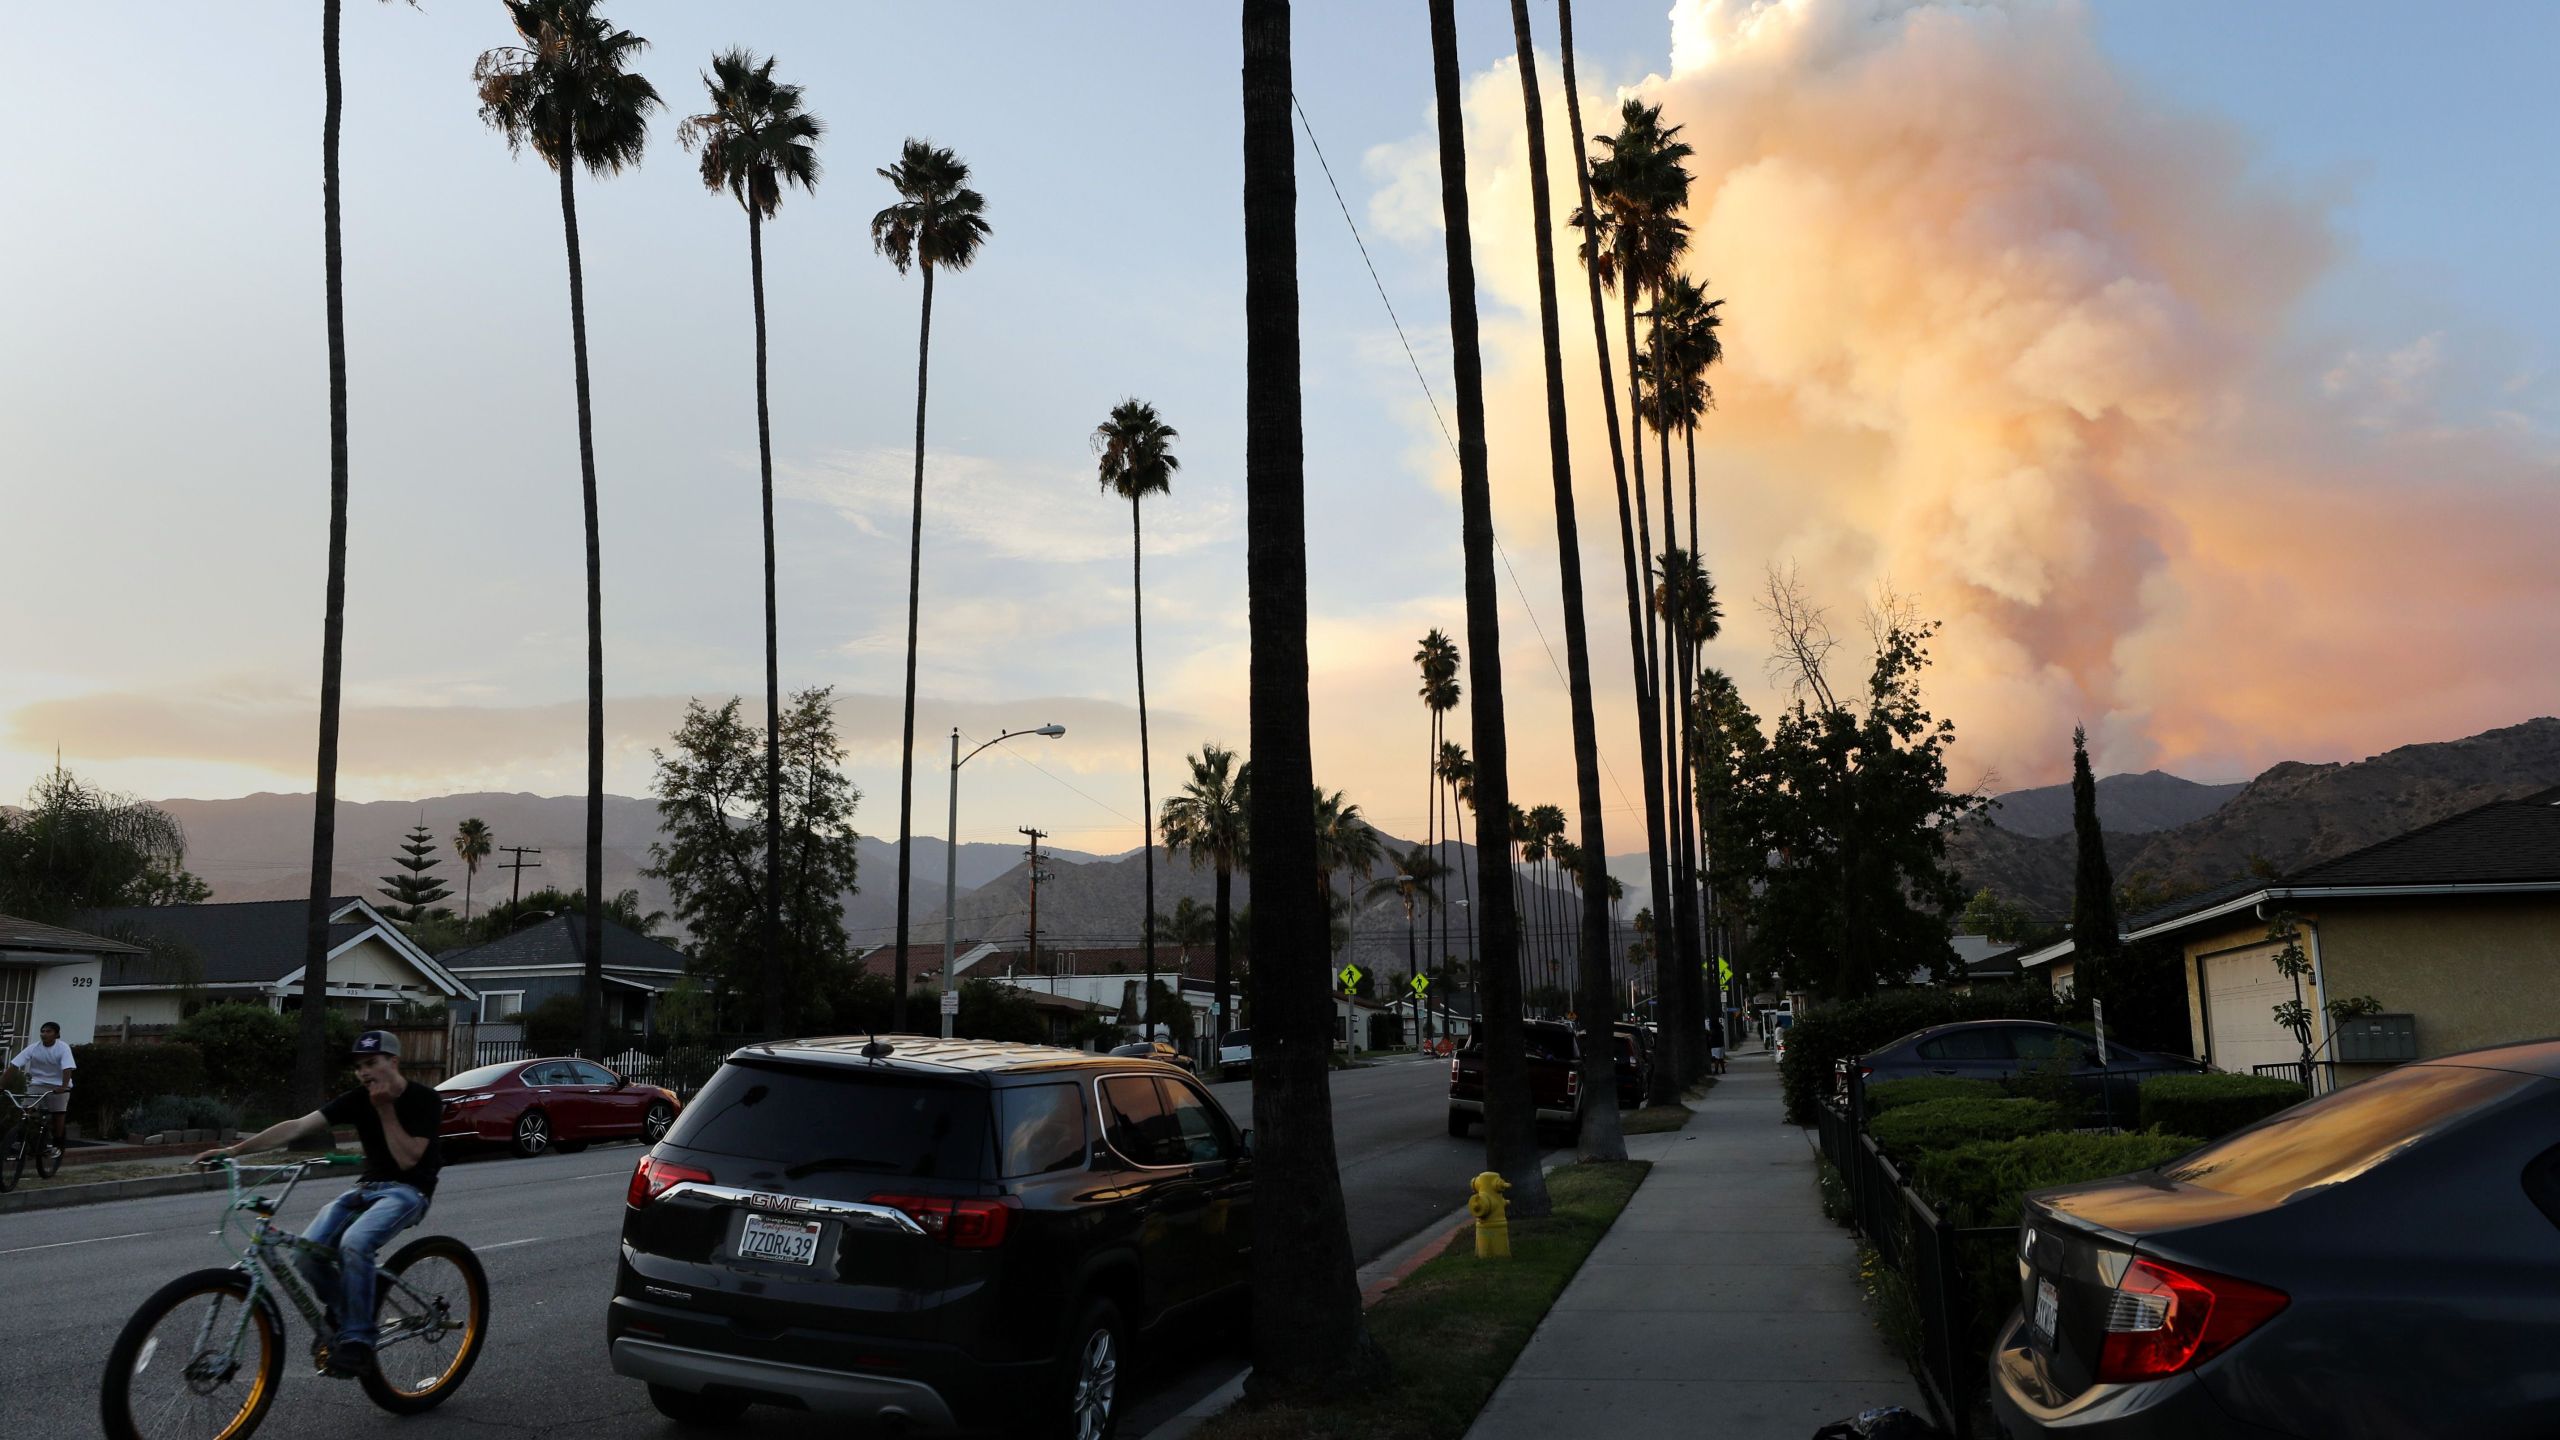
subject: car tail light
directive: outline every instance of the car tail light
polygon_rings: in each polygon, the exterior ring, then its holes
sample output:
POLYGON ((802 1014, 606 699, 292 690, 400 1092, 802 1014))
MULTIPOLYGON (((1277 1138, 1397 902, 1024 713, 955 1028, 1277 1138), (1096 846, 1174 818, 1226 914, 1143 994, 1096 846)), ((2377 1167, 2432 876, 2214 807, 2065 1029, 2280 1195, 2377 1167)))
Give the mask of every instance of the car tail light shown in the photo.
POLYGON ((1461 1062, 1453 1056, 1450 1063, 1450 1080, 1453 1085, 1458 1081, 1461 1075, 1461 1062))
POLYGON ((675 1185, 688 1181, 708 1183, 714 1179, 709 1171, 667 1161, 652 1155, 643 1155, 634 1171, 626 1195, 627 1206, 636 1209, 644 1208, 675 1185))
POLYGON ((1579 1073, 1578 1068, 1566 1070, 1566 1094, 1570 1097, 1578 1095, 1579 1083, 1579 1073))
POLYGON ((983 1198, 881 1194, 871 1197, 871 1203, 893 1208, 911 1217, 929 1236, 961 1249, 995 1248, 1002 1244, 1009 1229, 1010 1216, 1019 1203, 1010 1197, 983 1198))
POLYGON ((484 1103, 495 1098, 495 1092, 478 1092, 466 1095, 445 1097, 444 1102, 449 1108, 464 1108, 484 1103))
POLYGON ((2229 1277, 2175 1266, 2154 1259, 2135 1258, 2110 1296, 2096 1376, 2099 1382, 2118 1383, 2161 1378, 2199 1364, 2226 1349, 2284 1309, 2290 1301, 2285 1293, 2229 1277))

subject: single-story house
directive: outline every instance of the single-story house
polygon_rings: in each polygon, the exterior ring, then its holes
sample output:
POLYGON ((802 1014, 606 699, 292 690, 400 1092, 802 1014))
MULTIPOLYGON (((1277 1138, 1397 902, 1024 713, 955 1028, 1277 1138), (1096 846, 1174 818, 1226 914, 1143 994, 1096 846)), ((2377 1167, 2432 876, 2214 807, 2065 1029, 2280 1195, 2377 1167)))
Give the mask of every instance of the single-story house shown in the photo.
POLYGON ((34 1040, 39 1026, 50 1021, 61 1026, 64 1041, 83 1046, 93 1041, 103 969, 110 959, 147 954, 142 947, 124 941, 0 914, 0 1062, 34 1040))
MULTIPOLYGON (((522 1013, 557 995, 581 995, 587 950, 584 915, 556 915, 490 942, 447 952, 442 958, 446 966, 479 993, 472 1019, 478 1021, 477 1037, 480 1042, 520 1040, 522 1013)), ((646 1035, 655 1023, 658 998, 688 974, 689 956, 669 944, 634 932, 608 918, 603 921, 603 974, 607 1028, 646 1035)))
POLYGON ((1958 934, 1951 937, 1959 965, 1955 986, 1964 989, 1976 984, 2007 982, 2021 978, 2020 958, 2026 953, 2025 947, 1984 936, 1958 934))
MULTIPOLYGON (((83 912, 79 922, 90 928, 132 937, 153 950, 109 957, 100 982, 96 1021, 102 1027, 171 1025, 182 1019, 183 1001, 258 1003, 277 1010, 299 1010, 305 957, 307 902, 299 899, 110 909, 83 912)), ((404 1004, 467 1008, 478 998, 466 983, 412 942, 391 919, 358 896, 331 900, 327 984, 328 1003, 361 1022, 387 1020, 404 1004)))
MULTIPOLYGON (((2164 941, 2177 947, 2185 976, 2194 1053, 2227 1072, 2300 1064, 2300 1039, 2274 1017, 2278 1006, 2298 999, 2311 1013, 2315 1063, 2333 1066, 2339 1083, 2367 1077, 2394 1063, 2560 1033, 2560 789, 2521 800, 2492 803, 2278 878, 2238 881, 2131 918, 2122 928, 2125 942, 2164 941), (2297 984, 2276 966, 2283 942, 2269 937, 2272 917, 2292 913, 2310 970, 2297 984), (2366 996, 2378 1001, 2384 1013, 2335 1025, 2324 1007, 2333 1001, 2366 996)), ((2076 964, 2067 938, 2020 958, 2026 972, 2067 990, 2076 964)))

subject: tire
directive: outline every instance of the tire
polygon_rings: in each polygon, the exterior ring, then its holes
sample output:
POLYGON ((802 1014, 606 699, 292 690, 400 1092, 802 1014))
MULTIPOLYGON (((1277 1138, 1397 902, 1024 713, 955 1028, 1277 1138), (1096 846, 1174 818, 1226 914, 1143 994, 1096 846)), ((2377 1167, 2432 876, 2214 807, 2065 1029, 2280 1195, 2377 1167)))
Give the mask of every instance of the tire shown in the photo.
POLYGON ((158 1414, 178 1393, 194 1391, 186 1373, 194 1361, 180 1358, 178 1348, 192 1345, 207 1319, 217 1320, 216 1331, 227 1334, 233 1316, 245 1307, 248 1321, 240 1332, 240 1349, 220 1379, 207 1379, 212 1393, 197 1397, 196 1411, 206 1422, 199 1431, 215 1440, 244 1440, 260 1423, 281 1387, 284 1341, 281 1319, 271 1302, 250 1304, 248 1276, 236 1270, 206 1269, 178 1277, 150 1296, 126 1323, 110 1349, 100 1392, 100 1420, 108 1440, 143 1440, 135 1413, 158 1414))
POLYGON ((417 1414, 436 1407, 465 1381, 485 1345, 489 1322, 489 1284, 483 1267, 469 1247, 449 1236, 428 1236, 403 1247, 381 1266, 377 1287, 376 1319, 379 1332, 374 1365, 360 1377, 365 1392, 380 1408, 395 1414, 417 1414), (392 1285, 394 1277, 410 1277, 412 1285, 425 1290, 445 1323, 409 1330, 427 1317, 408 1293, 392 1285))
POLYGON ((39 1124, 29 1141, 38 1175, 42 1178, 50 1178, 58 1172, 62 1158, 52 1150, 48 1124, 39 1124))
POLYGON ((511 1143, 515 1154, 523 1158, 535 1158, 552 1148, 552 1126, 544 1111, 528 1110, 518 1120, 513 1130, 511 1143))
POLYGON ((1075 1324, 1066 1332, 1053 1378, 1033 1432, 1052 1440, 1110 1440, 1117 1432, 1128 1356, 1126 1323, 1118 1306, 1108 1298, 1096 1297, 1086 1301, 1075 1324))
POLYGON ((675 1116, 675 1111, 672 1105, 662 1100, 651 1104, 644 1117, 640 1140, 643 1145, 653 1145, 662 1139, 671 1127, 675 1116))
POLYGON ((647 1388, 652 1403, 662 1416, 681 1425, 703 1428, 717 1428, 733 1424, 745 1412, 747 1401, 731 1395, 689 1392, 669 1386, 650 1384, 647 1388))
POLYGON ((1448 1113, 1447 1124, 1447 1131, 1450 1136, 1456 1138, 1466 1138, 1470 1133, 1475 1119, 1471 1114, 1453 1107, 1448 1113))

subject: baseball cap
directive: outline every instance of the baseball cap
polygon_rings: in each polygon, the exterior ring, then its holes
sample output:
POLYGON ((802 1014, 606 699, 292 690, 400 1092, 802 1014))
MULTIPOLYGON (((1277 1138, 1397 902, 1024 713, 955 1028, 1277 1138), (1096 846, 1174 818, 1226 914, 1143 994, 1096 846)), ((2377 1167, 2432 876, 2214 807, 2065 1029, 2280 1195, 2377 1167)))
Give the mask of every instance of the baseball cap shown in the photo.
POLYGON ((354 1056, 383 1055, 399 1058, 401 1051, 397 1036, 385 1030, 368 1030, 357 1038, 349 1053, 354 1056))

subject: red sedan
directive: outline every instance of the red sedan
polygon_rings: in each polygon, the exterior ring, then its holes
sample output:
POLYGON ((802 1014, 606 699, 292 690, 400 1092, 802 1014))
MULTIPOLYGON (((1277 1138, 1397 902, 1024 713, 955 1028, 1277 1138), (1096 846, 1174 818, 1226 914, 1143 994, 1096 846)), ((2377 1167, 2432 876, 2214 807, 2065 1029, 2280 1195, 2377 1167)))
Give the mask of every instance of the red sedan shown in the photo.
POLYGON ((533 1157, 553 1149, 572 1154, 597 1141, 632 1139, 651 1145, 664 1136, 682 1106, 676 1094, 664 1088, 632 1082, 593 1062, 574 1058, 547 1058, 485 1066, 448 1078, 437 1087, 443 1103, 442 1142, 448 1144, 487 1142, 507 1144, 520 1156, 533 1157))

